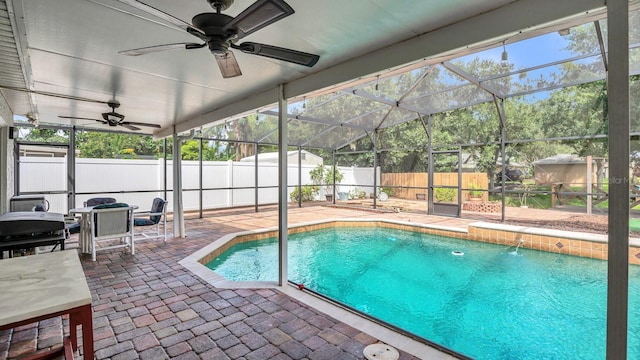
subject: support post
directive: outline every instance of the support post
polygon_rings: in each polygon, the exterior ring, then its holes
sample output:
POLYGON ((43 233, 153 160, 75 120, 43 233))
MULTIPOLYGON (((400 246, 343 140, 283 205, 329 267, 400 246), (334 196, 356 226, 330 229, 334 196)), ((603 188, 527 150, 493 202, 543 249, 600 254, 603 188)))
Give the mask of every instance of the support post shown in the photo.
POLYGON ((279 116, 278 127, 278 146, 279 150, 278 163, 278 175, 279 188, 278 217, 279 221, 278 228, 279 254, 279 274, 278 285, 285 286, 288 282, 288 263, 287 259, 288 255, 288 197, 287 174, 288 166, 287 161, 288 135, 287 102, 284 96, 284 85, 280 84, 278 95, 279 116))
POLYGON ((302 150, 301 146, 298 146, 298 207, 301 208, 302 206, 302 171, 301 167, 302 163, 302 150))
POLYGON ((432 117, 430 114, 427 119, 427 130, 429 134, 428 139, 428 181, 427 179, 428 185, 428 206, 427 213, 432 216, 434 213, 433 209, 434 205, 434 185, 433 187, 434 179, 434 169, 433 152, 431 132, 432 122, 432 117))
POLYGON ((20 176, 20 161, 19 146, 18 142, 14 140, 13 145, 13 149, 14 171, 14 194, 12 195, 20 195, 20 186, 19 182, 20 176))
POLYGON ((259 211, 259 169, 258 148, 258 144, 256 141, 254 144, 254 211, 257 212, 259 211))
POLYGON ((608 223, 608 266, 606 359, 611 360, 627 358, 629 274, 628 272, 629 236, 629 168, 630 148, 629 89, 629 2, 625 0, 607 0, 608 33, 608 43, 609 64, 607 76, 609 135, 609 196, 608 223))
POLYGON ((373 209, 377 208, 378 185, 377 181, 378 171, 378 152, 377 148, 378 138, 378 130, 376 129, 373 134, 373 189, 374 193, 373 200, 373 209))
MULTIPOLYGON (((418 119, 419 119, 426 134, 427 135, 429 144, 430 144, 431 135, 430 132, 430 125, 426 124, 421 114, 417 112, 418 119)), ((428 212, 430 207, 428 201, 427 204, 427 214, 428 212)), ((428 185, 427 183, 427 188, 425 189, 427 194, 429 193, 428 185)), ((430 159, 429 152, 429 148, 427 149, 428 153, 428 159, 430 159)), ((430 167, 428 164, 428 169, 429 171, 430 167)), ((430 115, 429 118, 430 120, 430 115)))
POLYGON ((503 224, 505 220, 506 202, 505 196, 506 196, 505 188, 506 170, 506 115, 505 110, 504 99, 500 99, 500 103, 498 103, 498 98, 493 94, 493 98, 499 118, 500 122, 500 134, 501 156, 502 159, 501 164, 501 200, 501 221, 503 224))
POLYGON ((462 199, 462 148, 460 145, 458 148, 457 154, 458 160, 457 158, 457 163, 459 164, 458 168, 457 181, 457 195, 458 199, 457 204, 457 217, 461 217, 462 199))
POLYGON ((75 154, 76 142, 76 128, 74 125, 69 132, 69 145, 67 148, 67 192, 68 196, 67 207, 67 214, 69 209, 76 208, 76 196, 75 198, 76 190, 76 158, 75 154))
POLYGON ((163 172, 162 170, 163 176, 163 199, 167 200, 168 190, 167 192, 168 187, 167 166, 167 154, 168 156, 167 147, 167 138, 164 138, 163 141, 163 172))
POLYGON ((173 209, 174 237, 186 238, 184 223, 184 215, 182 191, 182 182, 181 151, 181 141, 177 133, 174 132, 172 139, 173 143, 173 209))
POLYGON ((332 184, 332 194, 333 192, 332 200, 332 204, 336 204, 337 191, 336 190, 336 170, 335 151, 336 153, 335 148, 332 152, 332 171, 333 169, 332 176, 332 180, 331 178, 332 184))
POLYGON ((203 142, 201 137, 199 140, 199 218, 202 219, 203 217, 203 142))
POLYGON ((593 182, 593 159, 591 155, 586 157, 587 167, 586 182, 587 182, 586 186, 587 194, 587 215, 592 215, 592 202, 593 182))

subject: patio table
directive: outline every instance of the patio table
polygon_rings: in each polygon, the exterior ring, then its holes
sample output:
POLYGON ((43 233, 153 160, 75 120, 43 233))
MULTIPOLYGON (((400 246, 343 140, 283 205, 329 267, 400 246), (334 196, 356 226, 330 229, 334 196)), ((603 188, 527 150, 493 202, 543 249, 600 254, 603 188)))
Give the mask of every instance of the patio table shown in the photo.
MULTIPOLYGON (((76 351, 78 347, 77 336, 77 326, 82 326, 82 335, 84 359, 94 359, 94 353, 92 320, 91 295, 77 252, 70 250, 41 254, 33 256, 13 258, 0 261, 0 326, 0 330, 5 330, 59 316, 69 314, 70 332, 69 336, 71 348, 76 351)), ((64 343, 68 344, 69 340, 65 338, 64 343)), ((65 346, 62 351, 67 351, 65 346)))

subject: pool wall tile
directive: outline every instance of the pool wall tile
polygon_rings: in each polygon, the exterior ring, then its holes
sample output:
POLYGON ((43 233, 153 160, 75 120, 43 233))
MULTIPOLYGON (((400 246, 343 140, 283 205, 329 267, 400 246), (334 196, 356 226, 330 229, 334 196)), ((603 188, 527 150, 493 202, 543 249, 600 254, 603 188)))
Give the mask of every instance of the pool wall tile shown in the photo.
MULTIPOLYGON (((470 240, 497 244, 505 246, 516 246, 536 250, 575 256, 606 260, 608 255, 607 239, 605 235, 599 235, 561 231, 557 230, 534 228, 500 224, 479 222, 469 224, 467 230, 449 228, 442 226, 413 223, 396 222, 387 220, 377 220, 345 219, 314 222, 290 227, 289 234, 311 231, 340 226, 357 227, 365 227, 376 226, 425 233, 439 236, 452 237, 470 240)), ((227 235, 211 244, 207 251, 201 255, 197 261, 201 264, 206 264, 214 259, 234 245, 240 243, 277 237, 278 233, 277 229, 272 228, 227 235)), ((640 257, 635 255, 640 253, 640 242, 634 238, 629 250, 629 263, 640 265, 640 257)))
MULTIPOLYGON (((468 228, 469 240, 493 243, 508 246, 516 246, 522 240, 520 247, 567 255, 606 260, 608 256, 607 235, 598 235, 586 233, 579 233, 548 229, 523 227, 491 223, 478 222, 470 224, 468 228)), ((640 265, 640 256, 634 256, 640 253, 640 242, 636 239, 631 239, 629 250, 629 264, 640 265)))

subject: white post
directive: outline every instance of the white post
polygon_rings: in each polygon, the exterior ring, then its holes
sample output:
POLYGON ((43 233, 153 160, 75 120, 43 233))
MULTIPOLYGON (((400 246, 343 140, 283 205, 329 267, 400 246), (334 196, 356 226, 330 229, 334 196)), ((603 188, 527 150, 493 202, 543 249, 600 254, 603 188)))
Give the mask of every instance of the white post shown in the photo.
POLYGON ((234 185, 233 174, 233 160, 227 160, 227 184, 226 199, 226 203, 227 207, 232 207, 233 205, 233 189, 234 185))
POLYGON ((182 187, 182 178, 181 155, 181 141, 177 134, 174 132, 172 140, 173 140, 173 211, 174 233, 174 237, 178 237, 182 238, 186 237, 184 222, 184 213, 182 187))
POLYGON ((279 111, 278 134, 278 142, 279 152, 278 156, 279 190, 278 213, 279 223, 278 228, 279 250, 279 274, 278 285, 285 286, 288 282, 288 263, 287 259, 288 253, 288 185, 287 177, 288 165, 287 153, 288 155, 288 122, 287 101, 284 94, 284 85, 280 85, 278 95, 279 111))

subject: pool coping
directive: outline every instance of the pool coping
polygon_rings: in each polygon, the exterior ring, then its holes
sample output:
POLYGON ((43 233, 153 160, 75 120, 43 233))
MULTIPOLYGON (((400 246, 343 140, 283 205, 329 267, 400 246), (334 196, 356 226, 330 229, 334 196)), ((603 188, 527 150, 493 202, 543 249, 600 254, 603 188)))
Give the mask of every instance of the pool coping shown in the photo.
MULTIPOLYGON (((385 343, 416 357, 438 360, 449 360, 457 358, 436 348, 397 332, 306 291, 301 291, 296 287, 288 284, 283 286, 274 281, 230 281, 205 266, 199 261, 239 236, 260 234, 277 231, 279 227, 272 227, 254 230, 243 231, 225 235, 179 261, 181 265, 203 280, 216 288, 233 289, 272 289, 277 290, 312 308, 336 319, 385 343)), ((382 219, 328 219, 297 224, 289 226, 289 231, 299 228, 303 229, 317 225, 324 225, 330 223, 364 223, 368 224, 385 223, 422 228, 432 230, 466 234, 466 230, 452 227, 382 219)))

